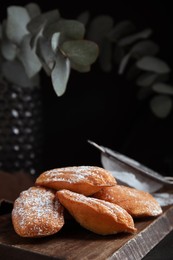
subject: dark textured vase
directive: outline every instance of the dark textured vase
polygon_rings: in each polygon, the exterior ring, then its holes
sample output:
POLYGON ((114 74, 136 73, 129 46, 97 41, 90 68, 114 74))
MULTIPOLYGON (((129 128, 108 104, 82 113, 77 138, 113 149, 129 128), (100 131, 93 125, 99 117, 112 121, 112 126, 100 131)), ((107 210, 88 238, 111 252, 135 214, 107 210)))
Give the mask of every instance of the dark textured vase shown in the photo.
POLYGON ((31 174, 39 174, 42 169, 42 161, 43 139, 43 120, 42 97, 41 89, 38 87, 23 87, 7 84, 0 81, 0 169, 9 172, 24 171, 31 174))

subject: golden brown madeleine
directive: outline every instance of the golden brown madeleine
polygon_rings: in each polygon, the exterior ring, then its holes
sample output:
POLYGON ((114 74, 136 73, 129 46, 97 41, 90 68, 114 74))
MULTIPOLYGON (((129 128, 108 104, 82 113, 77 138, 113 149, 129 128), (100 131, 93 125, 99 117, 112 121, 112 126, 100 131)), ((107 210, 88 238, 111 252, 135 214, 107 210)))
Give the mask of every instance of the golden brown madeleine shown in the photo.
POLYGON ((53 169, 42 173, 37 179, 36 181, 36 185, 44 186, 47 187, 52 188, 57 190, 66 189, 79 193, 86 195, 90 195, 93 194, 98 191, 103 187, 108 186, 112 186, 116 184, 116 181, 112 174, 106 170, 102 168, 93 166, 76 166, 72 167, 69 167, 53 169))
POLYGON ((59 190, 56 194, 60 202, 70 213, 80 225, 89 230, 95 233, 103 235, 113 234, 121 232, 128 232, 132 233, 136 231, 132 217, 125 210, 119 206, 105 201, 89 197, 67 190, 59 190))
POLYGON ((12 220, 14 228, 17 234, 23 237, 38 237, 50 235, 56 233, 61 229, 64 224, 63 207, 55 196, 55 192, 49 189, 41 187, 32 187, 27 190, 22 192, 19 197, 15 200, 14 207, 12 211, 12 220))
POLYGON ((93 197, 114 203, 120 206, 125 209, 128 213, 134 217, 155 216, 159 216, 162 212, 162 210, 159 204, 152 195, 147 192, 141 191, 134 188, 127 187, 122 185, 114 185, 116 186, 105 188, 104 188, 95 194, 94 193, 93 197))

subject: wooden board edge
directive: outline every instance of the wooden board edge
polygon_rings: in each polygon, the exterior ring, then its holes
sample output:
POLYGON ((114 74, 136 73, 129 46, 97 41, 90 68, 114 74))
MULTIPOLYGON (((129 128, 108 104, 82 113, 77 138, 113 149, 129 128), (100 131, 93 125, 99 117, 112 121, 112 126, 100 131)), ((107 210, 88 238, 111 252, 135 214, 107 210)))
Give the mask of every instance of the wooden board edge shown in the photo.
POLYGON ((166 211, 158 218, 142 231, 129 241, 123 245, 120 249, 113 253, 109 258, 109 260, 120 260, 124 259, 129 260, 139 260, 141 259, 153 248, 167 235, 173 230, 173 206, 166 211), (147 233, 146 231, 147 228, 147 233))

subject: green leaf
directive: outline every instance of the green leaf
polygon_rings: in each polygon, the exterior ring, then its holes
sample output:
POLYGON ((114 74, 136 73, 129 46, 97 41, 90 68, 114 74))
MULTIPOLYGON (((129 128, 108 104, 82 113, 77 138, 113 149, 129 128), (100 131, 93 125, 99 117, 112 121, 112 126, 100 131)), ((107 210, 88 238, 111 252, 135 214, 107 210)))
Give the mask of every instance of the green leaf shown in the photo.
POLYGON ((0 50, 3 57, 4 58, 7 60, 14 60, 17 54, 18 48, 15 44, 8 39, 6 33, 6 20, 4 20, 1 27, 1 39, 2 37, 0 44, 0 46, 1 50, 0 50))
POLYGON ((146 72, 144 73, 137 78, 136 84, 139 86, 143 87, 147 87, 153 84, 157 78, 158 76, 158 74, 150 72, 146 72))
POLYGON ((169 114, 171 112, 172 106, 172 100, 169 96, 159 95, 154 97, 153 98, 150 102, 150 107, 152 111, 157 117, 162 118, 166 118, 169 114))
POLYGON ((26 8, 28 12, 30 17, 31 17, 31 19, 41 14, 41 11, 39 5, 38 5, 35 3, 30 3, 26 5, 25 4, 25 8, 26 8))
POLYGON ((129 53, 125 55, 121 61, 118 72, 119 74, 123 74, 124 71, 128 63, 131 56, 131 53, 129 53))
POLYGON ((151 41, 143 41, 134 45, 131 50, 130 50, 128 54, 125 55, 122 59, 120 63, 119 70, 119 74, 122 74, 124 72, 125 68, 126 67, 128 63, 130 58, 135 56, 138 57, 148 54, 155 54, 158 49, 156 45, 151 41))
POLYGON ((61 48, 62 51, 73 63, 84 66, 89 66, 96 61, 96 60, 98 56, 98 47, 96 43, 90 41, 84 40, 79 40, 77 41, 70 41, 64 42, 61 48))
POLYGON ((166 73, 170 72, 170 69, 168 65, 163 61, 155 57, 150 56, 146 56, 141 59, 137 61, 136 66, 141 69, 143 70, 150 71, 157 73, 166 73))
POLYGON ((44 37, 40 37, 37 42, 36 53, 40 60, 45 71, 48 75, 50 75, 55 63, 55 54, 52 49, 50 41, 44 37))
POLYGON ((150 72, 145 72, 141 74, 137 79, 136 83, 138 86, 145 87, 150 86, 154 83, 162 81, 165 81, 169 79, 169 75, 167 74, 161 74, 150 72))
POLYGON ((135 27, 133 23, 130 21, 127 20, 120 22, 109 32, 108 36, 111 41, 116 42, 121 38, 134 32, 135 31, 135 27))
POLYGON ((102 39, 107 36, 111 29, 112 29, 113 25, 113 18, 107 15, 100 15, 96 17, 92 20, 92 21, 88 30, 88 33, 87 38, 97 43, 99 43, 101 39, 102 39))
POLYGON ((78 21, 82 23, 86 26, 89 21, 90 15, 88 11, 84 11, 86 12, 82 12, 77 18, 78 21))
POLYGON ((42 67, 39 59, 36 54, 34 50, 32 49, 31 48, 30 43, 31 37, 29 34, 25 36, 21 44, 21 47, 19 52, 18 55, 19 60, 23 63, 26 73, 28 76, 30 78, 37 74, 41 69, 41 67, 42 67))
POLYGON ((151 29, 146 29, 141 32, 125 37, 119 40, 118 43, 121 46, 126 46, 131 44, 138 40, 142 39, 146 39, 147 38, 151 35, 152 31, 151 29))
POLYGON ((70 63, 69 59, 64 57, 64 56, 59 53, 56 58, 56 62, 54 67, 51 73, 52 84, 55 91, 58 96, 62 96, 65 93, 67 84, 69 78, 70 72, 70 63))
POLYGON ((15 60, 13 61, 8 61, 3 63, 2 67, 2 71, 4 76, 8 82, 15 84, 22 87, 31 87, 38 86, 39 84, 39 78, 37 74, 34 78, 29 78, 26 73, 25 70, 20 61, 15 60))
POLYGON ((153 84, 152 88, 153 90, 154 91, 158 93, 164 94, 173 95, 173 87, 172 85, 168 85, 168 84, 162 82, 158 82, 158 83, 153 84))
POLYGON ((63 33, 68 39, 79 40, 83 39, 85 32, 85 28, 83 24, 81 22, 73 20, 60 20, 58 23, 58 25, 59 31, 63 33))
POLYGON ((59 43, 60 34, 58 31, 56 34, 55 32, 52 36, 51 41, 51 46, 54 53, 56 53, 57 49, 58 49, 59 43))
POLYGON ((3 57, 7 60, 11 60, 15 59, 15 58, 17 54, 18 49, 16 45, 11 42, 7 39, 3 39, 1 43, 1 52, 3 57))
POLYGON ((30 32, 34 35, 36 35, 41 29, 46 27, 46 25, 50 25, 49 24, 57 22, 60 18, 60 15, 58 10, 51 10, 51 11, 44 13, 35 17, 28 23, 27 28, 29 31, 30 32))
POLYGON ((27 11, 24 7, 16 6, 11 6, 7 8, 7 22, 6 29, 7 37, 13 42, 17 44, 20 44, 23 38, 28 32, 27 28, 26 27, 30 19, 29 15, 27 11))
POLYGON ((153 41, 147 40, 143 40, 145 41, 141 41, 135 44, 130 51, 132 53, 133 57, 135 57, 139 59, 140 58, 147 55, 148 56, 153 56, 157 54, 159 50, 159 46, 155 43, 153 41))
POLYGON ((71 68, 77 71, 83 73, 91 71, 90 70, 90 66, 88 65, 89 66, 84 66, 70 62, 71 66, 71 68))
POLYGON ((31 35, 30 45, 32 49, 36 50, 39 38, 42 38, 43 36, 43 32, 44 28, 42 27, 38 33, 32 36, 31 35))
POLYGON ((65 20, 60 20, 56 23, 53 23, 47 26, 44 31, 44 36, 49 37, 56 32, 60 32, 61 34, 61 39, 62 37, 64 38, 70 40, 68 39, 77 40, 83 39, 85 32, 85 28, 83 24, 78 21, 74 20, 67 20, 63 19, 65 20))

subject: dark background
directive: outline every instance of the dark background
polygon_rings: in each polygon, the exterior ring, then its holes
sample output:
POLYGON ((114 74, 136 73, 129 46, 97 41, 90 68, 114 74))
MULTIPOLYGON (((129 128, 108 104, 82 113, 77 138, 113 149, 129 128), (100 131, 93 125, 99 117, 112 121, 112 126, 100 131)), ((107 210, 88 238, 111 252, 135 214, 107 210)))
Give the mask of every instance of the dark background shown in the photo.
MULTIPOLYGON (((149 109, 148 100, 140 101, 136 98, 137 88, 134 82, 128 80, 123 76, 119 76, 115 67, 111 73, 104 73, 100 68, 97 61, 92 67, 91 72, 82 74, 72 71, 69 80, 66 93, 61 97, 57 97, 53 90, 50 79, 42 72, 41 74, 44 103, 45 135, 44 158, 44 168, 47 169, 57 167, 72 165, 100 165, 100 155, 97 150, 87 143, 88 139, 92 140, 99 144, 103 145, 127 155, 160 172, 165 175, 172 175, 173 165, 173 113, 165 119, 159 119, 154 116, 149 109)), ((173 21, 171 7, 168 1, 99 1, 95 2, 93 7, 93 1, 66 1, 66 0, 54 2, 48 0, 44 1, 34 1, 39 4, 43 12, 58 8, 63 18, 75 19, 82 11, 89 10, 92 18, 100 14, 109 14, 114 18, 115 24, 123 20, 129 19, 136 25, 137 31, 150 28, 154 31, 151 37, 160 47, 160 51, 157 56, 166 61, 172 69, 173 63, 172 59, 173 55, 172 24, 173 21)), ((1 1, 0 8, 0 17, 5 19, 7 6, 12 5, 25 5, 31 1, 1 1)))

